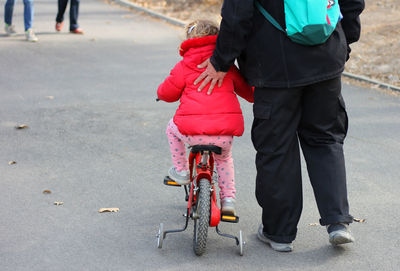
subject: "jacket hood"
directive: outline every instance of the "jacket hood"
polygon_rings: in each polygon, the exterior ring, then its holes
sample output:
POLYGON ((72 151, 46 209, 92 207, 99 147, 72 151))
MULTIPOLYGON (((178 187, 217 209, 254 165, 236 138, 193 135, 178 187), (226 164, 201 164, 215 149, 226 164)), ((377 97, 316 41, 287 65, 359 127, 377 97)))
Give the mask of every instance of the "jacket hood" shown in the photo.
POLYGON ((186 40, 181 44, 179 51, 180 55, 183 56, 183 62, 188 66, 197 70, 197 66, 203 62, 208 58, 212 56, 214 50, 216 45, 217 35, 213 35, 211 36, 207 36, 198 38, 194 38, 186 40))

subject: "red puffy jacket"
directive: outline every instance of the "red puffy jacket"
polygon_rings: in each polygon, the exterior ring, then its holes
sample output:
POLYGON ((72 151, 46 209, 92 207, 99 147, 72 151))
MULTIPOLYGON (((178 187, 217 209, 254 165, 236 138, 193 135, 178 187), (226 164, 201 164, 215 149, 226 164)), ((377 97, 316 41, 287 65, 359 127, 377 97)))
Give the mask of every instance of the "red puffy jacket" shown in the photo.
POLYGON ((232 66, 224 78, 222 86, 220 87, 215 86, 211 95, 207 95, 205 88, 200 92, 197 91, 198 86, 193 85, 194 80, 205 70, 196 67, 211 56, 214 50, 217 36, 207 36, 205 37, 189 39, 181 43, 180 53, 184 59, 177 63, 163 83, 158 87, 157 94, 159 99, 168 102, 174 102, 180 99, 180 105, 173 119, 180 132, 185 135, 225 135, 242 136, 244 129, 244 122, 242 113, 236 93, 250 102, 254 102, 252 88, 248 86, 236 67, 232 66))

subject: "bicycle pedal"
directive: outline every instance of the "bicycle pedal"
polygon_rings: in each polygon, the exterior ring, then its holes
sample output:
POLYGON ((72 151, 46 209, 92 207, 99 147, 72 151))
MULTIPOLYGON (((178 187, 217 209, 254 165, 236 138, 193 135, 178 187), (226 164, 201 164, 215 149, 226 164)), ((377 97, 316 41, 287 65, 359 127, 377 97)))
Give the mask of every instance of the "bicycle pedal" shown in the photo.
POLYGON ((233 223, 237 223, 239 222, 239 218, 238 216, 228 215, 221 214, 221 221, 226 222, 233 223))
POLYGON ((171 186, 180 187, 181 185, 177 183, 168 176, 165 176, 164 180, 164 184, 168 186, 171 186))

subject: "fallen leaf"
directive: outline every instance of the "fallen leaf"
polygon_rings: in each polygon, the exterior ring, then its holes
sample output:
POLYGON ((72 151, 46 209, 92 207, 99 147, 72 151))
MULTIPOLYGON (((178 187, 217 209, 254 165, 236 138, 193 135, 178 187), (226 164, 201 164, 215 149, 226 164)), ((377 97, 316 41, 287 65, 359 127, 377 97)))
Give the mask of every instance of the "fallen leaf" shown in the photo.
POLYGON ((65 203, 63 202, 56 202, 58 201, 54 202, 54 205, 58 205, 56 206, 62 205, 65 203))
POLYGON ((28 125, 24 124, 19 125, 15 126, 16 129, 24 129, 29 128, 28 125))
POLYGON ((309 226, 318 226, 320 224, 318 223, 310 223, 309 226))
POLYGON ((119 208, 100 208, 98 211, 99 213, 110 212, 119 212, 119 208))
POLYGON ((361 223, 363 223, 367 220, 365 219, 353 218, 353 221, 361 223))
POLYGON ((46 194, 50 194, 53 193, 49 190, 45 190, 41 193, 46 194))
POLYGON ((8 164, 11 165, 18 163, 15 161, 9 161, 8 164))

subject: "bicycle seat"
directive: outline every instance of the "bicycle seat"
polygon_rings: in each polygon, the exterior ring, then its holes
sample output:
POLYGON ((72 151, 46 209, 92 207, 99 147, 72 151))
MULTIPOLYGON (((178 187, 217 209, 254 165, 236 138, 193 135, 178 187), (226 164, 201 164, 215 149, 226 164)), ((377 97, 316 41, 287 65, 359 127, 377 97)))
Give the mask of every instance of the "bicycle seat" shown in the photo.
POLYGON ((192 145, 191 151, 192 153, 196 153, 204 151, 208 151, 212 152, 216 154, 221 154, 222 152, 222 148, 214 145, 194 145, 193 147, 192 145))

